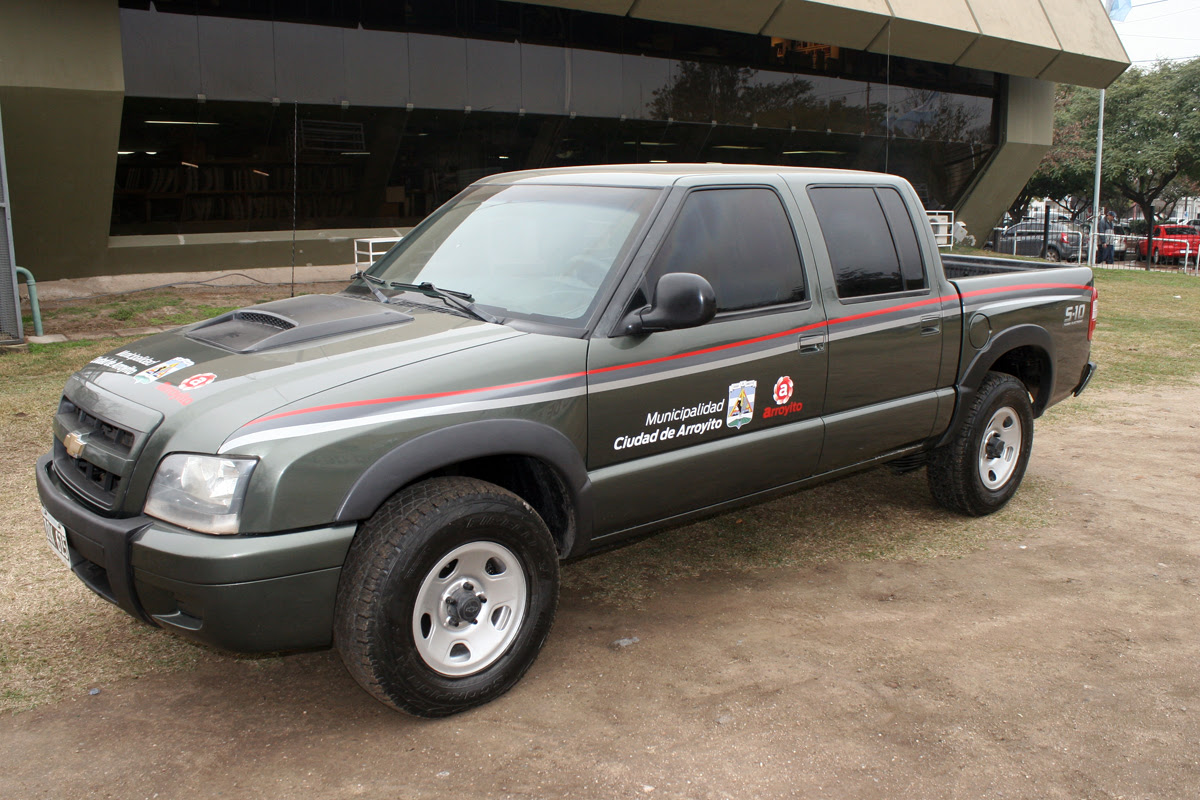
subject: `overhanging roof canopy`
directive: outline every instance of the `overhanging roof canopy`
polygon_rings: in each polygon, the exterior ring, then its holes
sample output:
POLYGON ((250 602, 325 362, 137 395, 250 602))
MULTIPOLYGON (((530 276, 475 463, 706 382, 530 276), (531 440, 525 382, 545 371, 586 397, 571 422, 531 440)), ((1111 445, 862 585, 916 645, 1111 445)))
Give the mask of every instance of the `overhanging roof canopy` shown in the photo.
POLYGON ((1025 77, 1099 88, 1106 87, 1129 66, 1129 59, 1100 0, 841 0, 833 3, 826 0, 520 0, 544 5, 813 42, 993 71, 1025 77))

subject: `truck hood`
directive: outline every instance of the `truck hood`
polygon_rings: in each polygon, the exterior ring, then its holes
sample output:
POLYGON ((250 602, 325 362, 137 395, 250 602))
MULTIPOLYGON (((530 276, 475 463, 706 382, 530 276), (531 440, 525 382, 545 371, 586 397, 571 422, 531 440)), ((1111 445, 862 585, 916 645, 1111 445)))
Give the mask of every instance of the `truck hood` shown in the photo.
POLYGON ((344 383, 449 353, 522 335, 516 330, 421 306, 401 309, 344 295, 317 295, 286 299, 240 310, 209 320, 125 345, 92 360, 69 380, 66 392, 69 397, 90 385, 172 418, 194 418, 217 407, 230 428, 284 405, 344 383))

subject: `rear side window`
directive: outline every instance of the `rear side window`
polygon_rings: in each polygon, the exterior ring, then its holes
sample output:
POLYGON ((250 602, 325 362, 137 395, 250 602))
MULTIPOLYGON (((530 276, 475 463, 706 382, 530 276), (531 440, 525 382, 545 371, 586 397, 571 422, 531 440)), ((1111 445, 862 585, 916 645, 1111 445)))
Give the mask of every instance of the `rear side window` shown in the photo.
POLYGON ((925 288, 927 284, 915 230, 899 192, 889 187, 851 187, 816 187, 809 190, 831 261, 839 297, 845 299, 900 292, 925 288))
POLYGON ((647 290, 652 293, 659 277, 671 272, 691 272, 705 277, 713 286, 719 312, 743 310, 806 300, 802 266, 790 222, 779 198, 773 191, 763 188, 700 189, 689 194, 674 224, 663 243, 647 275, 647 290))
POLYGON ((888 223, 899 260, 905 290, 923 289, 926 285, 924 268, 916 233, 909 213, 898 191, 889 187, 878 187, 876 193, 888 223))

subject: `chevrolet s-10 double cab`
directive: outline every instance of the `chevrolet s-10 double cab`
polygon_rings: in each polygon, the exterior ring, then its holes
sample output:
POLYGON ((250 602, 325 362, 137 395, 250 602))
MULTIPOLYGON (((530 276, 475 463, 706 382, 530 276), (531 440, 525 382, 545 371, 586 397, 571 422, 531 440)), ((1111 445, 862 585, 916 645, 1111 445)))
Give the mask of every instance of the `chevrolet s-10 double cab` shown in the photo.
POLYGON ((439 209, 341 292, 269 302, 148 338, 95 359, 69 378, 54 421, 54 448, 36 466, 47 537, 55 551, 90 588, 140 620, 216 646, 245 652, 336 646, 353 678, 381 702, 416 715, 442 716, 484 703, 512 687, 531 665, 549 633, 557 605, 560 561, 633 537, 885 462, 906 470, 926 466, 934 499, 951 510, 978 516, 1000 509, 1018 488, 1030 457, 1035 417, 1088 384, 1097 303, 1090 270, 991 259, 941 258, 917 195, 904 179, 882 174, 763 166, 637 165, 516 172, 483 178, 439 209))

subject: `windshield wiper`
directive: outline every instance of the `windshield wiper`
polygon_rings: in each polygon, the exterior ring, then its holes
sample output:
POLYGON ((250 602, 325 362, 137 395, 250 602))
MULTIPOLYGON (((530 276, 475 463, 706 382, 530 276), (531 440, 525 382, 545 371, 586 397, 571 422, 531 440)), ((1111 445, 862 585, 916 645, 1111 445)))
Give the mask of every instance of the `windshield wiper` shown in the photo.
POLYGON ((484 312, 476 307, 473 302, 474 298, 470 293, 439 288, 428 282, 417 284, 390 281, 385 283, 387 287, 416 292, 432 297, 443 300, 446 304, 456 308, 482 321, 492 323, 499 323, 498 319, 484 312))
POLYGON ((358 271, 353 274, 352 278, 357 279, 362 279, 366 282, 366 286, 381 303, 389 304, 391 300, 372 284, 386 285, 383 280, 370 275, 362 271, 358 271))

